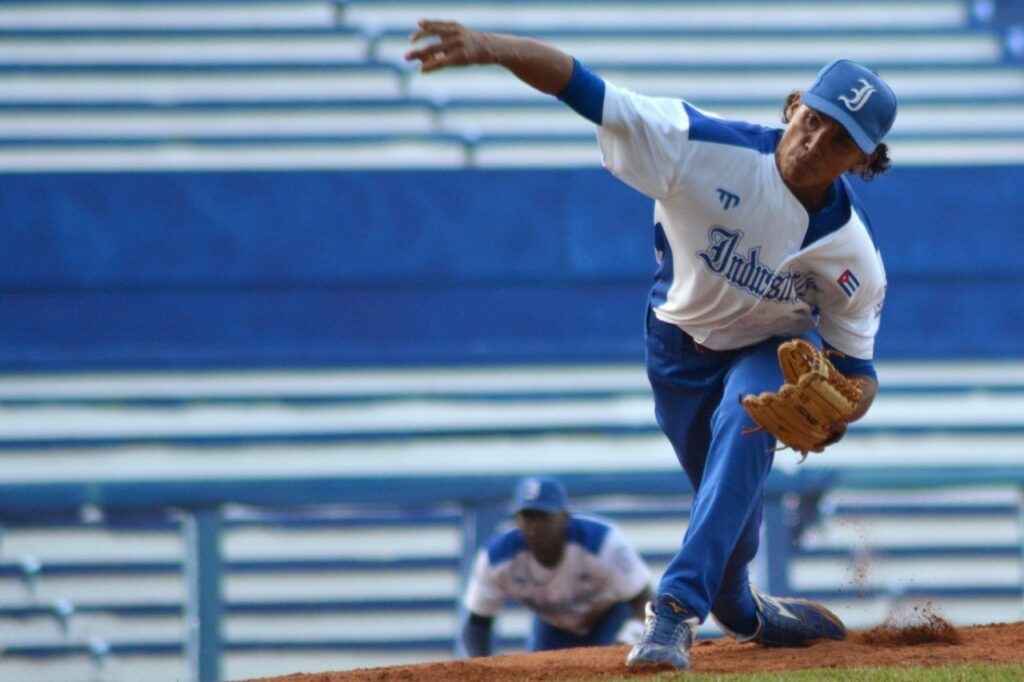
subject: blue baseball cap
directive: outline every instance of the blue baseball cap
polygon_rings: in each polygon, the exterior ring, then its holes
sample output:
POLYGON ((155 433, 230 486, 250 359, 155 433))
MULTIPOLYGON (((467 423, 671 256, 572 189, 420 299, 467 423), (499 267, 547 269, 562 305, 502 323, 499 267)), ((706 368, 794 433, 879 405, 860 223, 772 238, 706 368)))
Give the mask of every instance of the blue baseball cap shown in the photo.
POLYGON ((872 153, 890 130, 895 120, 897 109, 897 101, 894 92, 877 73, 862 65, 846 59, 840 59, 827 64, 818 74, 811 86, 801 97, 802 102, 811 108, 834 119, 843 126, 862 150, 868 154, 872 153))
POLYGON ((565 486, 555 478, 541 476, 525 478, 516 484, 513 512, 516 513, 529 510, 550 513, 555 513, 565 510, 567 505, 567 496, 565 486))

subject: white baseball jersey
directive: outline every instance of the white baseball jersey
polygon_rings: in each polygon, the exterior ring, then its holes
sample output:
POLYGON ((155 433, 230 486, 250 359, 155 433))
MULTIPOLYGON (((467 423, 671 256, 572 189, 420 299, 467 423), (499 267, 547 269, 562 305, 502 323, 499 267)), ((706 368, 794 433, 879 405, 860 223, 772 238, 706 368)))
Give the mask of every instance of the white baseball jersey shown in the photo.
POLYGON ((650 570, 618 529, 606 521, 590 517, 572 515, 569 520, 566 546, 561 561, 553 568, 543 567, 527 549, 521 530, 512 529, 494 538, 478 553, 464 602, 470 612, 489 617, 496 615, 509 598, 519 602, 549 624, 581 636, 587 634, 602 614, 612 605, 632 599, 650 582, 650 570))
POLYGON ((640 96, 606 82, 599 137, 605 166, 618 178, 655 200, 656 245, 659 268, 651 299, 657 318, 680 327, 701 344, 717 351, 743 347, 774 336, 796 336, 817 326, 823 339, 848 356, 871 360, 886 286, 884 269, 862 212, 845 177, 835 181, 828 206, 811 216, 786 186, 775 164, 774 152, 783 131, 719 118, 680 100, 640 96))

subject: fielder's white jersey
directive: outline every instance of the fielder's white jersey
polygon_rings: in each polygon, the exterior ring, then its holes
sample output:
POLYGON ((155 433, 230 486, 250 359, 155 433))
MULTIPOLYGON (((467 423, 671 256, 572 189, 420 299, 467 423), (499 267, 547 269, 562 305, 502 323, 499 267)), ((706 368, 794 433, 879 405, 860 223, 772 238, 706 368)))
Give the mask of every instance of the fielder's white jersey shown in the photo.
POLYGON ((776 336, 796 336, 817 326, 823 339, 846 355, 871 360, 886 286, 884 267, 863 215, 845 177, 835 181, 829 205, 811 216, 786 186, 775 164, 774 152, 783 131, 719 118, 678 99, 645 97, 606 83, 601 125, 597 131, 605 166, 618 178, 655 200, 656 248, 660 266, 651 298, 657 318, 680 327, 699 343, 717 351, 742 347, 776 336))
POLYGON ((469 611, 487 617, 495 616, 509 598, 519 602, 549 624, 578 635, 586 635, 602 614, 612 605, 632 599, 648 585, 651 577, 649 569, 620 531, 608 522, 592 517, 572 515, 567 530, 567 541, 562 560, 554 568, 547 568, 538 563, 527 548, 521 532, 515 528, 494 538, 478 553, 464 602, 469 611))

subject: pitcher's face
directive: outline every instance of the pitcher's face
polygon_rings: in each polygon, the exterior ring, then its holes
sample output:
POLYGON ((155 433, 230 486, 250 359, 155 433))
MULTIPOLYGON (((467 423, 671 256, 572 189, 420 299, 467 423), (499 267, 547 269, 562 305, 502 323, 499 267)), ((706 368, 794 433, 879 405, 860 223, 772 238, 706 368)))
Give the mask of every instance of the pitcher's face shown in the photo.
POLYGON ((799 195, 798 189, 827 188, 838 177, 847 172, 862 172, 870 162, 870 157, 861 150, 843 126, 833 119, 822 114, 796 100, 790 106, 789 112, 790 122, 777 147, 775 154, 777 166, 786 184, 799 195))

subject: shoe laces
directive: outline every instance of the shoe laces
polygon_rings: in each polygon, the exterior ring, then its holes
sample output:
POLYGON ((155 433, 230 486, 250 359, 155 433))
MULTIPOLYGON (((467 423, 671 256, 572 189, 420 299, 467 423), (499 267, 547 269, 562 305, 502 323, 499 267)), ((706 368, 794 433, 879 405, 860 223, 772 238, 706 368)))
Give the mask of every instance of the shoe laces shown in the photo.
POLYGON ((687 635, 692 632, 690 625, 686 619, 668 616, 658 616, 649 602, 645 610, 645 629, 642 641, 669 646, 678 646, 687 635))

